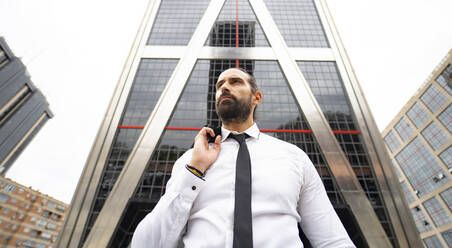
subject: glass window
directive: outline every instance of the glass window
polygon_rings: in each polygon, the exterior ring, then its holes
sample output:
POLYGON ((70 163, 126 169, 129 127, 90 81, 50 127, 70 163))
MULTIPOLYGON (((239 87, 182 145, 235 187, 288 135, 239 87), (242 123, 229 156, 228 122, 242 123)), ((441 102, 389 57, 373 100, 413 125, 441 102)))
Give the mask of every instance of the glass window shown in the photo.
POLYGON ((415 201, 415 199, 406 181, 404 181, 400 184, 406 200, 407 200, 408 204, 410 204, 415 201))
POLYGON ((210 1, 206 0, 192 0, 188 1, 184 0, 162 0, 160 6, 159 10, 153 25, 151 33, 147 42, 148 45, 187 45, 204 13, 210 1))
POLYGON ((8 183, 4 185, 3 188, 5 191, 9 193, 9 192, 13 192, 16 188, 17 187, 11 184, 8 183))
POLYGON ((438 84, 440 84, 448 93, 452 95, 452 90, 448 85, 452 80, 452 66, 450 63, 445 69, 438 77, 436 80, 438 84))
POLYGON ((431 192, 435 189, 443 185, 450 180, 447 176, 438 181, 434 179, 440 174, 446 175, 441 167, 436 160, 434 156, 418 137, 417 137, 398 153, 395 157, 402 170, 412 186, 414 190, 418 190, 418 196, 420 197, 431 192))
POLYGON ((55 209, 57 205, 55 202, 49 201, 47 207, 51 209, 55 209))
POLYGON ((407 141, 414 133, 414 131, 410 124, 406 121, 405 117, 402 117, 401 119, 394 127, 397 132, 400 136, 403 141, 407 141))
POLYGON ((432 225, 427 221, 425 216, 423 212, 420 207, 414 207, 416 208, 412 208, 411 211, 413 217, 415 221, 416 226, 419 232, 422 233, 432 229, 432 225))
POLYGON ((400 148, 401 144, 399 140, 396 136, 392 130, 391 131, 390 130, 386 136, 385 136, 384 140, 386 144, 389 148, 392 153, 396 152, 399 148, 400 148))
POLYGON ((449 208, 450 211, 452 211, 452 188, 450 188, 446 190, 441 193, 440 194, 441 197, 449 208))
POLYGON ((47 224, 47 228, 51 230, 55 230, 57 226, 56 224, 50 222, 47 224))
POLYGON ((452 247, 452 229, 450 229, 446 231, 441 233, 444 239, 449 247, 452 247))
POLYGON ((427 121, 430 117, 429 115, 421 105, 417 102, 416 102, 407 113, 407 115, 417 128, 419 128, 423 126, 427 121))
POLYGON ((450 222, 451 222, 451 219, 448 214, 441 206, 439 201, 434 197, 424 202, 423 204, 426 210, 429 214, 436 226, 441 226, 450 222))
POLYGON ((443 246, 440 241, 436 235, 435 235, 428 237, 424 239, 424 242, 427 247, 428 248, 443 248, 443 246))
POLYGON ((27 233, 30 232, 30 228, 29 227, 25 227, 23 231, 25 232, 23 233, 27 233))
POLYGON ((10 209, 9 208, 5 208, 3 212, 5 214, 9 214, 10 213, 10 209))
POLYGON ((263 0, 267 7, 275 22, 285 41, 289 47, 329 47, 329 44, 319 17, 317 11, 314 1, 310 0, 263 0))
POLYGON ((438 120, 448 129, 451 134, 452 132, 452 105, 450 105, 438 116, 438 120))
POLYGON ((10 196, 3 193, 0 193, 0 203, 6 203, 8 201, 9 197, 10 196))
POLYGON ((443 131, 441 129, 435 122, 431 122, 421 133, 434 150, 436 150, 443 146, 443 145, 447 143, 448 139, 448 135, 443 131))
POLYGON ((43 220, 37 220, 36 226, 40 227, 41 228, 45 228, 46 224, 47 226, 47 221, 43 220))
POLYGON ((439 155, 439 156, 444 163, 449 169, 452 168, 452 146, 450 146, 439 155))
POLYGON ((436 86, 432 85, 431 85, 421 97, 422 102, 423 102, 432 113, 435 113, 447 102, 447 98, 440 92, 436 86))
POLYGON ((20 188, 18 190, 19 195, 20 194, 24 193, 24 189, 20 188))
POLYGON ((235 47, 238 40, 238 47, 270 46, 255 15, 250 5, 248 0, 226 0, 226 1, 215 23, 211 30, 209 37, 207 40, 206 45, 210 46, 225 47, 235 47), (236 30, 236 17, 238 21, 238 30, 236 30), (236 7, 238 7, 238 13, 236 8, 236 7))

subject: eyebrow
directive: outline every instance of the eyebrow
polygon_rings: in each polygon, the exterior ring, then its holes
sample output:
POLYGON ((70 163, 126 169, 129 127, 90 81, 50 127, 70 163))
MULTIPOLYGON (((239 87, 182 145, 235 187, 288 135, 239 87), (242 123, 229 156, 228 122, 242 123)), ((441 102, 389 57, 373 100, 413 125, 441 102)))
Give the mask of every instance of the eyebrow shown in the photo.
MULTIPOLYGON (((239 77, 232 77, 228 79, 233 80, 237 80, 243 82, 245 81, 241 78, 239 77)), ((217 81, 218 82, 214 85, 216 86, 220 83, 222 83, 226 80, 225 79, 221 79, 223 80, 217 81)))

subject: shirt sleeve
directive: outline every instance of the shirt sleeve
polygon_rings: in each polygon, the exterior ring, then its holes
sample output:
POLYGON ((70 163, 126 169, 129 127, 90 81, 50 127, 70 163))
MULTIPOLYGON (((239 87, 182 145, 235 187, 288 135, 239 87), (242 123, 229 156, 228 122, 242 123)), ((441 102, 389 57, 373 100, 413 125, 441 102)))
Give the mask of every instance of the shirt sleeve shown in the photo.
POLYGON ((131 244, 131 248, 166 247, 176 247, 181 236, 188 219, 192 205, 202 187, 204 186, 205 182, 187 170, 185 166, 191 156, 191 149, 177 160, 174 165, 171 177, 167 184, 165 193, 154 208, 138 225, 134 233, 131 244))
POLYGON ((337 215, 327 195, 322 182, 314 166, 306 154, 304 152, 301 156, 304 182, 301 190, 298 205, 298 213, 300 214, 301 220, 300 224, 303 231, 309 240, 312 246, 316 248, 324 248, 328 247, 341 248, 355 248, 355 246, 350 239, 343 225, 337 215))

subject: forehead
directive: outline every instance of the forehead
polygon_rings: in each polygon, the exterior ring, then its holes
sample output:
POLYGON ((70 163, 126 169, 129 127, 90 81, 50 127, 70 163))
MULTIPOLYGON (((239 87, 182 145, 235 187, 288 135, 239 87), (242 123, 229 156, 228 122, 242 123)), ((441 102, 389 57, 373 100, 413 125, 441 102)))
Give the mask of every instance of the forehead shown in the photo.
POLYGON ((224 80, 230 78, 240 78, 244 80, 244 81, 248 81, 248 75, 244 72, 240 70, 233 68, 229 69, 228 69, 221 73, 218 78, 218 81, 224 80))

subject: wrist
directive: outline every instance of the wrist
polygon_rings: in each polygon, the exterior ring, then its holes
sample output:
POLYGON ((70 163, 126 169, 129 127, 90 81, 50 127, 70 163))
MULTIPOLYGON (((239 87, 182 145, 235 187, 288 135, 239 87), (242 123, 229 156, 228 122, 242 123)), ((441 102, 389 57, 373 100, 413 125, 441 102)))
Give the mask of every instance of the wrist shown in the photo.
POLYGON ((186 168, 191 172, 197 176, 202 179, 204 176, 204 172, 202 172, 196 168, 190 165, 191 164, 186 164, 186 168))
POLYGON ((188 164, 187 165, 199 171, 200 172, 204 175, 207 169, 203 166, 198 163, 192 161, 188 164))

